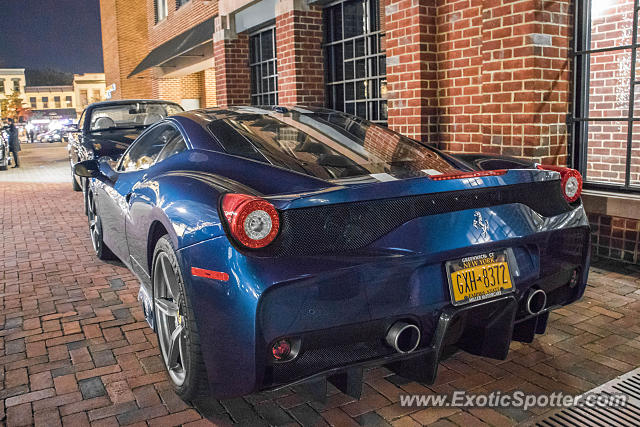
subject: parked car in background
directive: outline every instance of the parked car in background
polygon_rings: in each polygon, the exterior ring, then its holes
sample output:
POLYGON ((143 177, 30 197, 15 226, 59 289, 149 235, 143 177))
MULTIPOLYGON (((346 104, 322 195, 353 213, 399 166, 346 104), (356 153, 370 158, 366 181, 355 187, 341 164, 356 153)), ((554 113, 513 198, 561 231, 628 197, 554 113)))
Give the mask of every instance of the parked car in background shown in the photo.
POLYGON ((42 142, 50 143, 57 142, 61 142, 63 139, 63 133, 61 130, 57 129, 55 130, 51 130, 42 134, 39 135, 39 141, 42 142))
POLYGON ((322 390, 326 377, 343 391, 359 397, 364 366, 385 365, 405 377, 432 383, 440 360, 459 350, 494 359, 506 359, 512 340, 528 342, 545 332, 550 311, 577 301, 584 294, 590 259, 590 227, 580 199, 582 177, 574 169, 539 165, 519 159, 478 155, 453 156, 360 118, 325 109, 240 107, 189 111, 161 121, 141 134, 118 161, 88 160, 75 165, 76 174, 88 180, 89 231, 96 255, 102 259, 117 256, 142 282, 139 295, 147 321, 157 333, 162 357, 174 390, 186 401, 209 394, 224 399, 310 380, 322 390))
MULTIPOLYGON (((118 159, 136 137, 146 128, 164 118, 183 111, 181 106, 172 102, 153 100, 120 100, 95 103, 88 106, 82 114, 74 131, 68 133, 68 147, 71 172, 76 163, 84 160, 95 159, 106 156, 114 160, 118 159)), ((72 182, 74 191, 81 191, 86 188, 86 182, 72 173, 72 182)))

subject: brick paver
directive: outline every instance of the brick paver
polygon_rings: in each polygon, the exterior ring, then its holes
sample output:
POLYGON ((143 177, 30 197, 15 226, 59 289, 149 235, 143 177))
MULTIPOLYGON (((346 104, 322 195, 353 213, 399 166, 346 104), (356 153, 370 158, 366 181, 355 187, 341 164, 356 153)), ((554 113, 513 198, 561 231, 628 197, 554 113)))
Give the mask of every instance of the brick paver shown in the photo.
MULTIPOLYGON (((239 399, 197 402, 195 408, 184 403, 172 392, 161 366, 155 335, 146 324, 137 301, 138 285, 133 275, 119 263, 99 262, 92 253, 80 193, 71 192, 70 183, 6 182, 0 170, 0 425, 107 426, 124 425, 195 426, 239 422, 248 425, 389 425, 408 426, 431 423, 442 425, 506 425, 531 419, 545 410, 475 408, 467 410, 452 408, 406 408, 399 405, 398 393, 446 393, 459 388, 479 392, 522 390, 535 393, 546 391, 582 392, 640 365, 640 268, 600 261, 592 269, 586 297, 580 302, 552 314, 548 332, 530 345, 514 343, 507 361, 495 361, 460 353, 443 363, 436 383, 429 386, 406 380, 381 367, 366 371, 363 399, 356 401, 332 388, 326 402, 316 402, 300 387, 258 394, 239 399)), ((60 159, 53 161, 53 178, 68 174, 68 165, 60 159)), ((40 181, 47 173, 34 162, 19 173, 38 172, 40 181)))

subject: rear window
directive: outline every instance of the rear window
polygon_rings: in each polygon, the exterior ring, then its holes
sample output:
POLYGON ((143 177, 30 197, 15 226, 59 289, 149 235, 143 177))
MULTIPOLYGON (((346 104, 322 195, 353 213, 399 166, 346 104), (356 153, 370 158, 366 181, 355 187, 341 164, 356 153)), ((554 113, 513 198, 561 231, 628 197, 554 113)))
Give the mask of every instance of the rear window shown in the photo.
POLYGON ((348 178, 374 174, 388 174, 399 178, 445 173, 455 170, 453 166, 435 150, 383 127, 358 118, 338 113, 321 113, 307 114, 294 111, 284 114, 275 112, 262 114, 241 113, 211 122, 209 128, 227 153, 275 165, 324 179, 348 178))

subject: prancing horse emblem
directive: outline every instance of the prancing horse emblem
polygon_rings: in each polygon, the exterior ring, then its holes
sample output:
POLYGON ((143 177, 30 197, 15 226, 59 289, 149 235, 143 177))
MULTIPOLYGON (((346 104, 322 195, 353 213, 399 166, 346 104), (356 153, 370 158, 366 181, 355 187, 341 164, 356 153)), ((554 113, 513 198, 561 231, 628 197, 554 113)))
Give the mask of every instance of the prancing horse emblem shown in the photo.
POLYGON ((477 211, 474 212, 474 217, 473 226, 477 229, 482 229, 482 233, 481 236, 486 239, 488 236, 488 220, 483 220, 481 212, 477 211))

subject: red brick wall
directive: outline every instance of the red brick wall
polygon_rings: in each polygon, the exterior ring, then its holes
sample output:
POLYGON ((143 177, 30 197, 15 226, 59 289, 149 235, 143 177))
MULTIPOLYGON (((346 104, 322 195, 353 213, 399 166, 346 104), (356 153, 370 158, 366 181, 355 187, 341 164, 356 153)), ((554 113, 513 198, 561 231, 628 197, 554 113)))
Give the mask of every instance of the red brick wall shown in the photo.
POLYGON ((185 76, 181 78, 181 94, 182 98, 191 99, 201 99, 203 90, 204 81, 204 77, 203 72, 197 72, 192 74, 185 76))
POLYGON ((116 0, 101 0, 100 3, 103 57, 105 78, 107 85, 116 84, 116 91, 111 94, 114 99, 119 99, 121 92, 121 77, 119 61, 118 25, 116 11, 116 0))
POLYGON ((568 111, 570 68, 568 49, 570 41, 570 0, 437 0, 434 7, 405 0, 389 0, 385 12, 387 39, 387 70, 389 85, 389 125, 395 130, 429 141, 439 140, 444 148, 454 151, 476 151, 532 157, 547 163, 567 164, 565 115, 568 111))
POLYGON ((592 230, 592 245, 593 254, 598 256, 626 261, 636 264, 640 264, 640 221, 636 220, 608 216, 595 214, 589 214, 589 219, 592 230))
POLYGON ((182 98, 181 87, 181 78, 162 78, 155 75, 152 81, 152 88, 153 98, 181 103, 180 102, 182 98))
MULTIPOLYGON (((224 107, 232 105, 250 105, 250 76, 248 64, 249 60, 249 39, 247 34, 239 34, 235 38, 227 39, 214 39, 214 50, 216 89, 217 105, 224 107)), ((220 30, 216 35, 221 34, 224 30, 220 30)))
POLYGON ((151 98, 152 92, 151 71, 146 71, 131 78, 127 77, 130 73, 147 54, 149 50, 147 26, 147 10, 143 7, 131 7, 130 2, 123 0, 100 0, 104 67, 107 86, 116 83, 116 91, 112 93, 112 99, 135 98, 151 98))
POLYGON ((276 44, 278 75, 279 105, 293 105, 324 106, 324 65, 321 46, 323 37, 322 28, 322 10, 314 7, 309 10, 293 10, 276 17, 276 44))
POLYGON ((410 137, 430 142, 437 142, 438 105, 437 58, 435 5, 428 5, 410 0, 386 0, 384 27, 386 31, 385 42, 387 66, 388 123, 390 128, 410 137))
POLYGON ((278 58, 278 96, 280 105, 293 105, 297 104, 313 106, 324 106, 324 64, 322 54, 322 11, 315 7, 310 10, 293 10, 276 17, 276 51, 278 58))
MULTIPOLYGON (((591 54, 590 66, 589 117, 627 117, 629 104, 629 86, 631 66, 630 50, 591 54)), ((626 171, 627 143, 627 135, 628 127, 626 122, 612 121, 610 122, 590 122, 588 129, 587 174, 589 181, 624 184, 626 171)), ((597 49, 631 44, 633 24, 633 0, 612 0, 592 8, 592 27, 591 49, 597 49)), ((632 184, 640 185, 640 130, 636 124, 633 142, 631 180, 632 184)), ((640 96, 636 95, 635 103, 640 103, 640 96)), ((635 109, 640 111, 640 104, 636 105, 635 109)))
POLYGON ((216 91, 215 68, 211 68, 203 71, 203 91, 201 107, 208 108, 217 106, 216 91))
POLYGON ((192 0, 187 3, 176 10, 176 5, 175 0, 167 0, 168 6, 168 15, 166 19, 157 23, 155 21, 155 17, 154 0, 146 0, 146 11, 148 26, 150 47, 154 48, 198 24, 218 14, 218 0, 192 0))

